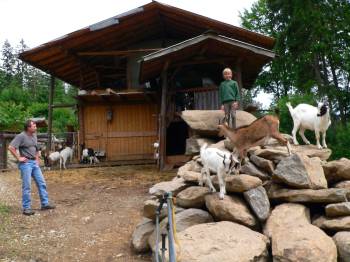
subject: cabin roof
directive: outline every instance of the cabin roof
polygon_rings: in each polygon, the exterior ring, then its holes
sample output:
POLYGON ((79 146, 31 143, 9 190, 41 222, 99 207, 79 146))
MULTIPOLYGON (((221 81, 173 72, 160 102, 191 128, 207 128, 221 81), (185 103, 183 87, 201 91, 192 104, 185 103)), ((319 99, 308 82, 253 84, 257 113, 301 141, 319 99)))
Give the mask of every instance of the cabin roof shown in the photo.
MULTIPOLYGON (((159 39, 176 39, 182 41, 198 36, 209 30, 213 30, 219 34, 266 50, 272 50, 275 42, 273 38, 187 11, 158 2, 154 1, 147 4, 65 35, 61 37, 21 53, 20 58, 24 61, 72 85, 83 86, 87 89, 99 88, 99 78, 109 75, 118 79, 118 75, 127 73, 113 63, 118 59, 124 59, 128 56, 146 50, 130 50, 130 46, 146 40, 159 39)), ((146 53, 154 51, 150 49, 146 53)))

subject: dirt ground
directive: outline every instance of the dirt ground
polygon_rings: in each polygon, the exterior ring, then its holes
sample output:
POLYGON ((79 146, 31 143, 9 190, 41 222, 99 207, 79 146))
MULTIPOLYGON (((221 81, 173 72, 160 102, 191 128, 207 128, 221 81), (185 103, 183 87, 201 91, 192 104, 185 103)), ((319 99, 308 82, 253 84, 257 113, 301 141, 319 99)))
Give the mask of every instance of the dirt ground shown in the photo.
POLYGON ((32 181, 32 207, 37 213, 33 216, 28 217, 21 214, 21 181, 18 171, 0 173, 0 261, 41 261, 151 261, 150 254, 140 255, 133 253, 130 247, 130 239, 136 224, 141 220, 143 203, 147 199, 149 187, 157 182, 171 179, 176 174, 172 172, 158 172, 154 165, 141 165, 137 166, 127 166, 96 168, 68 169, 61 175, 59 171, 45 171, 44 175, 47 182, 50 200, 58 207, 54 210, 46 211, 39 210, 40 204, 35 184, 32 181))

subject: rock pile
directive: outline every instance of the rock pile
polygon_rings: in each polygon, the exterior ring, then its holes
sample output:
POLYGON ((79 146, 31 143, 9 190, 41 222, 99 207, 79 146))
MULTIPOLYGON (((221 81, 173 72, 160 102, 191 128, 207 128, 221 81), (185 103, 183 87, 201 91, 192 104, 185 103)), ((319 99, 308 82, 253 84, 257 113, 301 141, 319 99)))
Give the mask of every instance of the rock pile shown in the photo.
MULTIPOLYGON (((206 187, 198 187, 201 166, 197 162, 201 160, 197 155, 178 170, 177 176, 171 181, 159 183, 150 188, 151 198, 144 203, 144 219, 136 228, 132 238, 132 246, 137 253, 155 249, 155 212, 160 194, 170 190, 176 198, 176 215, 177 233, 180 244, 181 261, 287 261, 312 261, 323 262, 350 261, 350 215, 350 160, 344 158, 334 161, 327 161, 331 154, 329 149, 318 149, 313 145, 292 146, 293 155, 289 156, 285 147, 280 146, 271 140, 267 145, 250 149, 240 174, 227 177, 225 200, 220 200, 217 193, 210 193, 206 187)), ((229 148, 228 142, 221 141, 210 146, 225 150, 229 148)), ((161 231, 165 228, 167 220, 162 211, 161 231)), ((213 183, 218 189, 218 181, 214 174, 213 183)))

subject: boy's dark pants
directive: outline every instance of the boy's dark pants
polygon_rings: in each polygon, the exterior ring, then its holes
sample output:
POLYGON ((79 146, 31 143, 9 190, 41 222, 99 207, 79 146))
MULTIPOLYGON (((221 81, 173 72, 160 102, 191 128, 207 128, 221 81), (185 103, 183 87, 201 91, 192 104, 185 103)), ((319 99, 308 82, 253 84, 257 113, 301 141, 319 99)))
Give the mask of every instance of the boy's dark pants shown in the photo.
POLYGON ((236 110, 233 109, 232 106, 234 102, 235 101, 231 101, 223 104, 224 105, 225 117, 225 121, 229 126, 230 127, 234 129, 236 128, 236 110))

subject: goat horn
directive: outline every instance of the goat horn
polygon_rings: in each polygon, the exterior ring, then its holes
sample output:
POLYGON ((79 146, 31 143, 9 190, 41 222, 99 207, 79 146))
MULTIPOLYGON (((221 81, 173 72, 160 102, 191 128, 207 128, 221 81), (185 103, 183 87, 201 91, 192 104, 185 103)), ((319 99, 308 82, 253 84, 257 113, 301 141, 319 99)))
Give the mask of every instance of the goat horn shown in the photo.
POLYGON ((218 155, 223 158, 224 158, 224 155, 221 154, 217 152, 216 151, 217 155, 218 155))

